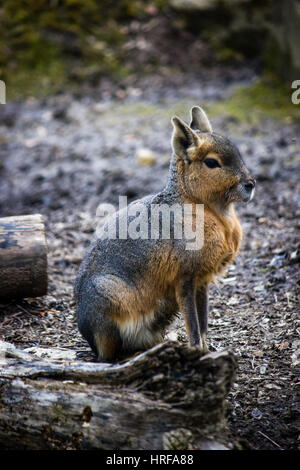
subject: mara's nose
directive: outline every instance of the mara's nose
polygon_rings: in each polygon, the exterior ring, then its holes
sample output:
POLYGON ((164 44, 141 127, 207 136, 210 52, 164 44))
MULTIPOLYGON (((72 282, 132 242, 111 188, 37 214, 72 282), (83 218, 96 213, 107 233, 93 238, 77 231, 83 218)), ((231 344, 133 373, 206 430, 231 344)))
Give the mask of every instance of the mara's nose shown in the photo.
POLYGON ((254 180, 250 179, 252 180, 247 180, 244 184, 244 189, 245 187, 246 191, 250 192, 255 188, 255 184, 256 184, 255 180, 254 180))

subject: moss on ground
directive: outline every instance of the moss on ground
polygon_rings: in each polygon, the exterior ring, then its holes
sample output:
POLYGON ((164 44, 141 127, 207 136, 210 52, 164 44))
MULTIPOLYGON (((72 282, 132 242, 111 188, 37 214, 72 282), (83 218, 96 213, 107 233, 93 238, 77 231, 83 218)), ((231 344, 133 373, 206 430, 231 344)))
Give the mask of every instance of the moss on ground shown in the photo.
POLYGON ((245 122, 254 125, 266 118, 272 118, 285 121, 287 123, 295 121, 300 121, 300 105, 296 105, 292 103, 291 96, 294 90, 285 83, 280 82, 274 77, 267 76, 262 78, 249 86, 244 86, 236 87, 233 93, 228 99, 208 106, 208 110, 211 116, 219 115, 223 115, 231 117, 239 122, 245 122))
POLYGON ((151 125, 150 121, 154 121, 159 125, 165 125, 166 119, 170 120, 172 116, 177 115, 188 122, 189 118, 189 109, 193 106, 198 104, 205 109, 210 118, 215 118, 222 116, 232 118, 232 126, 248 125, 253 126, 258 125, 266 119, 273 119, 287 123, 300 122, 300 105, 293 104, 291 100, 291 95, 294 90, 272 76, 268 76, 260 79, 248 86, 238 86, 228 98, 216 102, 204 101, 197 103, 189 99, 185 100, 179 100, 173 104, 169 105, 165 102, 163 106, 146 103, 121 103, 115 108, 115 112, 129 118, 131 116, 139 117, 144 126, 151 125))
POLYGON ((64 0, 49 2, 49 0, 6 0, 0 7, 0 78, 6 82, 8 99, 32 96, 44 96, 58 91, 63 87, 75 86, 78 82, 85 80, 91 83, 102 75, 121 77, 127 72, 122 46, 127 36, 126 23, 144 16, 147 6, 154 5, 159 10, 164 4, 164 0, 118 0, 64 0))

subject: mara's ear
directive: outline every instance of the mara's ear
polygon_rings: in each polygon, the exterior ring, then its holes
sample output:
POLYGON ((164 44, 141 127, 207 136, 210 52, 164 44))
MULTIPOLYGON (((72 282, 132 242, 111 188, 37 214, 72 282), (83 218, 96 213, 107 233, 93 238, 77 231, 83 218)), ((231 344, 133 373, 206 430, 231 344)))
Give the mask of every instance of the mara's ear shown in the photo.
POLYGON ((213 132, 212 129, 211 125, 207 116, 203 109, 197 106, 196 106, 191 109, 191 121, 190 126, 192 129, 199 130, 202 132, 206 132, 211 133, 213 132))
POLYGON ((188 153, 188 149, 199 146, 201 143, 201 139, 186 123, 176 116, 172 117, 172 121, 174 128, 172 138, 172 145, 174 153, 180 158, 184 160, 189 160, 190 155, 188 153))

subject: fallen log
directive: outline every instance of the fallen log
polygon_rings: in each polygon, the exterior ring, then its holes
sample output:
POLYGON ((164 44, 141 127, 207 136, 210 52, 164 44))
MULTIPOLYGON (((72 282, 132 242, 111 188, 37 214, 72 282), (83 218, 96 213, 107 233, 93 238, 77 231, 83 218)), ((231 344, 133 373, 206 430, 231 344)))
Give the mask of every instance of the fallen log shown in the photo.
POLYGON ((225 412, 225 400, 233 380, 236 364, 233 353, 226 351, 202 355, 198 349, 170 341, 161 344, 123 363, 111 364, 62 360, 64 361, 42 359, 4 342, 0 342, 0 447, 4 449, 67 449, 137 450, 150 449, 154 450, 217 449, 232 448, 232 442, 226 431, 225 412))
POLYGON ((37 214, 32 215, 8 217, 6 218, 0 218, 0 298, 5 300, 17 298, 41 296, 47 294, 47 248, 44 223, 42 215, 37 214))

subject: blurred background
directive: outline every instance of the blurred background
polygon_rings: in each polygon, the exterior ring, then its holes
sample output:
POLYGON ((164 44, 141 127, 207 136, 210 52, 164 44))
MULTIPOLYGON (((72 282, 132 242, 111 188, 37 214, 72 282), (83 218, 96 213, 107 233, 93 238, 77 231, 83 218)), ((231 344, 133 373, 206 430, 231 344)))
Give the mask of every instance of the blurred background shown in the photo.
MULTIPOLYGON (((44 216, 48 243, 49 289, 45 297, 0 303, 0 338, 22 348, 39 347, 61 348, 82 360, 93 360, 89 347, 79 334, 74 317, 73 283, 80 262, 92 238, 97 221, 95 216, 98 203, 105 202, 117 204, 120 195, 128 196, 128 202, 161 189, 166 182, 171 152, 171 118, 175 113, 188 122, 190 108, 198 104, 205 109, 216 132, 226 135, 237 144, 248 167, 257 180, 256 196, 251 203, 237 207, 244 229, 244 240, 240 254, 223 278, 210 290, 209 345, 216 350, 231 348, 236 354, 239 366, 236 382, 229 396, 227 415, 230 429, 240 448, 269 449, 295 449, 299 447, 299 405, 296 401, 296 386, 300 382, 295 370, 300 364, 299 285, 300 146, 299 137, 300 105, 292 103, 292 81, 300 79, 300 2, 296 0, 276 1, 240 0, 3 0, 0 6, 0 79, 6 83, 6 105, 0 104, 0 217, 38 213, 44 216)), ((173 340, 187 341, 182 320, 178 318, 171 332, 173 340)))
POLYGON ((226 65, 239 65, 248 60, 256 71, 271 71, 286 81, 296 80, 300 70, 299 33, 300 12, 298 0, 288 0, 283 3, 276 0, 187 0, 85 0, 5 0, 0 7, 0 77, 7 82, 9 97, 58 92, 64 86, 70 86, 82 81, 86 84, 98 86, 105 77, 123 84, 131 75, 155 73, 159 70, 161 74, 168 76, 178 72, 199 72, 203 68, 219 63, 226 65))

